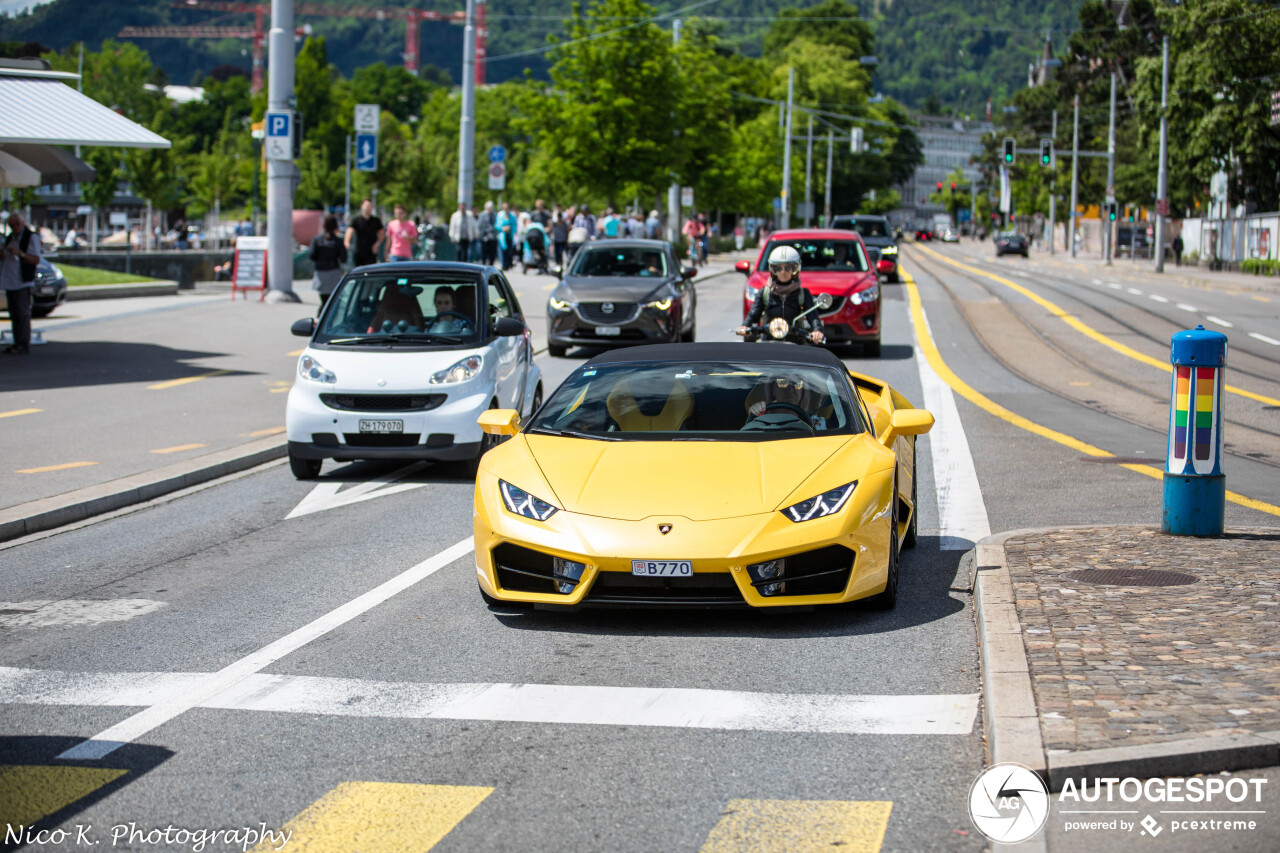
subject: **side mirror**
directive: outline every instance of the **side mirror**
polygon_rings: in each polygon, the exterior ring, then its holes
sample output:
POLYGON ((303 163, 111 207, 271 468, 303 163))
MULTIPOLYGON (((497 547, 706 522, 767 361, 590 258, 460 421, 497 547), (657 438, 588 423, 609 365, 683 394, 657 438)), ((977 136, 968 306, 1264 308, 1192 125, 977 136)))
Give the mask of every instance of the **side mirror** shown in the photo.
POLYGON ((931 413, 923 409, 906 409, 895 411, 892 415, 889 429, 883 443, 890 446, 900 435, 921 435, 929 432, 934 424, 934 418, 931 413))
POLYGON ((823 309, 829 308, 833 302, 833 297, 828 293, 821 293, 816 298, 816 303, 823 309))
POLYGON ((682 271, 682 277, 686 279, 690 279, 696 276, 697 272, 696 268, 689 267, 691 268, 684 268, 682 271))
POLYGON ((502 317, 497 320, 494 327, 494 334, 499 337, 522 336, 525 332, 525 327, 524 323, 517 319, 512 317, 502 317))
POLYGON ((751 261, 743 260, 735 263, 735 270, 740 273, 747 275, 751 275, 751 261))
POLYGON ((298 319, 291 325, 291 332, 294 336, 309 337, 313 335, 316 326, 316 322, 315 318, 309 317, 298 319))
POLYGON ((485 434, 504 436, 513 436, 518 433, 521 421, 519 412, 513 409, 490 409, 482 412, 478 418, 478 423, 485 434))

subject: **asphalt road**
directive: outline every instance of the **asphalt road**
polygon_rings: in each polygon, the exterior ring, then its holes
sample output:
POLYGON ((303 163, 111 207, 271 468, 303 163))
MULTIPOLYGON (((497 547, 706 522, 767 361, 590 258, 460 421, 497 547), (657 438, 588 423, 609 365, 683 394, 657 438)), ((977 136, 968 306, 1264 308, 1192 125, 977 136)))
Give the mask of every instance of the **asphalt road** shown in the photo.
MULTIPOLYGON (((979 682, 966 550, 988 531, 1075 523, 1159 521, 1159 481, 1119 465, 1094 461, 1004 415, 1011 412, 1124 458, 1163 460, 1164 435, 1135 416, 1071 397, 1050 352, 1037 350, 1011 364, 967 304, 1001 300, 934 257, 911 255, 912 284, 884 286, 884 356, 849 364, 887 381, 940 416, 920 455, 921 545, 904 554, 902 598, 890 614, 853 608, 809 613, 491 613, 476 594, 469 544, 472 486, 448 466, 326 463, 320 484, 296 482, 279 462, 98 523, 0 545, 0 765, 8 812, 71 833, 28 849, 77 849, 77 831, 117 850, 193 849, 147 833, 261 827, 294 831, 286 850, 801 850, 977 850, 986 846, 967 818, 967 793, 984 760, 979 682), (123 743, 103 755, 56 758, 95 736, 123 743), (746 702, 766 703, 748 723, 728 712, 746 702), (978 396, 961 396, 938 375, 949 370, 978 396), (914 293, 930 330, 912 323, 914 293)), ((283 422, 283 395, 272 393, 295 369, 288 326, 306 308, 236 304, 219 300, 165 303, 57 331, 78 346, 86 379, 68 362, 55 389, 0 387, 5 409, 29 392, 45 411, 11 418, 8 425, 71 418, 84 436, 71 453, 50 456, 33 425, 11 435, 10 450, 25 460, 94 459, 100 464, 50 473, 100 477, 120 460, 105 436, 132 429, 130 466, 154 449, 198 442, 214 448, 283 422), (99 355, 125 338, 157 355, 155 375, 123 379, 99 355), (163 389, 148 386, 221 369, 234 371, 163 389)), ((699 276, 699 340, 727 340, 739 317, 740 275, 699 276)), ((1072 356, 1132 395, 1167 386, 1167 374, 1118 363, 1113 350, 1091 341, 1072 356)), ((1230 488, 1269 505, 1280 504, 1280 479, 1268 460, 1231 456, 1230 488)), ((512 278, 538 340, 549 278, 516 274, 512 278)), ((549 391, 589 353, 574 351, 564 360, 538 356, 549 391)), ((1262 410, 1241 413, 1266 453, 1280 454, 1262 410)), ((1275 524, 1268 512, 1231 503, 1228 524, 1275 524)), ((1077 283, 1072 299, 1109 310, 1101 290, 1077 283)), ((1239 376, 1239 384, 1270 392, 1264 380, 1239 376)), ((205 849, 241 849, 223 838, 205 849)))

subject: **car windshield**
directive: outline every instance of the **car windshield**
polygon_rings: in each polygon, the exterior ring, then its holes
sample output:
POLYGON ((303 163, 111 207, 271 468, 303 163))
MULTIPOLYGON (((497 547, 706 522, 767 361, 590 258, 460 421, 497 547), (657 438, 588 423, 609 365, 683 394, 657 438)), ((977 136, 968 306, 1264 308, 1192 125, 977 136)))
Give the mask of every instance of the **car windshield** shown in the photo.
POLYGON ((778 246, 791 246, 800 253, 802 271, 815 270, 837 272, 865 272, 869 270, 868 261, 860 243, 855 240, 827 239, 808 239, 804 240, 787 239, 771 241, 762 256, 759 270, 767 270, 767 260, 778 246))
POLYGON ((850 383, 838 369, 780 363, 668 362, 631 362, 582 366, 563 383, 528 426, 526 433, 560 435, 603 440, 670 440, 763 441, 864 432, 864 427, 851 398, 850 383))
POLYGON ((423 275, 405 275, 387 274, 350 277, 339 286, 325 312, 316 337, 318 343, 345 344, 383 343, 417 345, 440 343, 474 342, 478 337, 476 280, 423 275))
POLYGON ((886 221, 875 219, 837 219, 834 224, 835 228, 855 231, 865 238, 871 237, 882 238, 889 237, 889 229, 886 221))
POLYGON ((569 272, 571 276, 588 277, 624 277, 647 276, 659 277, 669 274, 665 254, 661 249, 635 246, 613 247, 605 245, 586 248, 579 251, 569 272))

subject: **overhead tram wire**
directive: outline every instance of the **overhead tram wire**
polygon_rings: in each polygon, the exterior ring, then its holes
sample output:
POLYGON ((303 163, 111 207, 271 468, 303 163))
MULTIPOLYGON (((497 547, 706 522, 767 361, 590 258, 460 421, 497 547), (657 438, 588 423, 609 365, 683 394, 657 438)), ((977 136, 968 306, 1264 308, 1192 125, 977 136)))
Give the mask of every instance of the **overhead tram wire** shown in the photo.
MULTIPOLYGON (((585 37, 538 48, 494 56, 486 56, 486 61, 490 63, 495 61, 542 54, 589 41, 614 35, 647 24, 679 17, 689 11, 715 3, 720 0, 699 0, 699 2, 668 12, 640 20, 622 27, 600 33, 595 33, 585 37)), ((589 16, 583 16, 581 20, 589 20, 589 16)))

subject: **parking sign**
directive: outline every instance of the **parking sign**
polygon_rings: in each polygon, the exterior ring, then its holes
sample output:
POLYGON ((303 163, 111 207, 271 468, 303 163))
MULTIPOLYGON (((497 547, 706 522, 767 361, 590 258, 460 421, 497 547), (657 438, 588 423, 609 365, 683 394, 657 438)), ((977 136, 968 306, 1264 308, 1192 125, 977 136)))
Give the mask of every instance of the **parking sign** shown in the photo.
POLYGON ((293 128, 292 113, 288 111, 268 112, 265 117, 265 157, 270 160, 293 160, 293 128))

